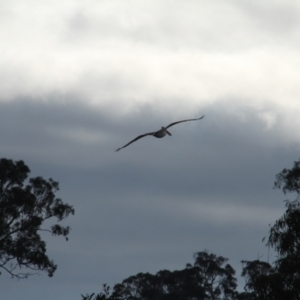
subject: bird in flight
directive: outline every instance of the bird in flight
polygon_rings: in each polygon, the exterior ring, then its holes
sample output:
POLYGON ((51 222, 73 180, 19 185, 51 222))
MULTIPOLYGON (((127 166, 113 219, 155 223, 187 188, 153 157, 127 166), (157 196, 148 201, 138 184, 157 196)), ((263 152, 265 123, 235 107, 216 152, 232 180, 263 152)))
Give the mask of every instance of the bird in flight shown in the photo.
POLYGON ((122 147, 117 149, 116 148, 116 152, 128 146, 132 143, 146 136, 152 135, 153 136, 157 138, 163 138, 167 133, 170 137, 172 135, 167 129, 170 127, 179 123, 190 121, 194 121, 203 119, 204 117, 204 115, 199 118, 193 119, 184 120, 175 122, 170 124, 166 127, 161 127, 161 129, 155 132, 152 132, 140 135, 122 147))

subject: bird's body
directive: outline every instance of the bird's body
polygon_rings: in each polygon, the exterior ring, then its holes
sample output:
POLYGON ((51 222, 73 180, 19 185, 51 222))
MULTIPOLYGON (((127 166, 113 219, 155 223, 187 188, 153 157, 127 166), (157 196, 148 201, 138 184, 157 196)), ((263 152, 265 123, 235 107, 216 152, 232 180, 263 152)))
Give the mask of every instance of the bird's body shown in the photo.
POLYGON ((162 127, 161 129, 154 133, 153 132, 153 136, 157 137, 158 138, 163 138, 167 134, 171 136, 171 133, 169 131, 168 132, 166 128, 162 127))
POLYGON ((122 147, 117 149, 116 152, 126 147, 132 143, 146 136, 151 135, 157 138, 162 138, 167 135, 167 134, 171 136, 172 135, 167 129, 170 127, 179 123, 190 121, 200 120, 205 117, 204 116, 204 114, 202 117, 195 119, 191 119, 179 121, 170 124, 166 127, 161 127, 161 129, 155 132, 152 132, 141 135, 137 137, 122 147))

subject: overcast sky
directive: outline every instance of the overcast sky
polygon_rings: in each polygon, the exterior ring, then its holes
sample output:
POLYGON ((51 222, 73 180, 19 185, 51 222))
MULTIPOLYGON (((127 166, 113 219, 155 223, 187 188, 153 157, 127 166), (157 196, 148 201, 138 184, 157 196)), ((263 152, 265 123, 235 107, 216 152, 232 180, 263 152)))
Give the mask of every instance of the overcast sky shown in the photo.
POLYGON ((20 281, 12 280, 5 272, 1 276, 0 299, 61 300, 81 299, 80 294, 99 292, 103 283, 114 284, 139 272, 156 272, 162 269, 183 269, 186 263, 192 263, 194 253, 205 249, 228 258, 240 278, 240 260, 275 259, 261 241, 268 233, 269 225, 283 214, 285 194, 273 189, 275 175, 299 159, 300 93, 300 4, 296 1, 278 0, 152 1, 42 1, 3 0, 0 5, 0 157, 23 161, 31 168, 31 176, 41 176, 59 181, 61 190, 56 195, 76 209, 75 216, 70 216, 65 223, 72 228, 68 243, 63 238, 46 236, 48 255, 59 265, 53 279, 44 274, 20 281), (170 128, 172 135, 161 139, 146 137, 117 152, 113 151, 142 133, 151 132, 178 120, 201 117, 204 113, 206 117, 202 121, 183 123, 170 128))

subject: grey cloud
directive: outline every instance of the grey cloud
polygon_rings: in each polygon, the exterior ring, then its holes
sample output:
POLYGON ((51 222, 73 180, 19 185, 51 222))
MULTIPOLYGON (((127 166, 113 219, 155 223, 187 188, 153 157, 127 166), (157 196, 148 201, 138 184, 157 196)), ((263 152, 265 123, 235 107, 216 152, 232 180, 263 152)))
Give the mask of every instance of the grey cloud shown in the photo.
POLYGON ((283 35, 289 34, 296 30, 299 25, 299 5, 292 1, 288 1, 284 3, 279 1, 275 1, 271 5, 265 2, 264 3, 257 1, 247 1, 243 2, 239 2, 238 4, 240 8, 242 8, 245 13, 250 15, 252 20, 257 20, 262 29, 268 30, 270 32, 283 35))
MULTIPOLYGON (((113 284, 140 271, 155 272, 163 268, 172 269, 181 268, 191 260, 194 252, 206 249, 229 258, 231 264, 240 272, 240 259, 255 259, 258 253, 266 257, 268 253, 261 240, 267 233, 268 227, 283 211, 283 195, 271 189, 275 174, 291 164, 299 152, 291 147, 281 148, 280 136, 276 142, 272 130, 277 130, 276 126, 266 131, 255 110, 243 110, 244 117, 230 113, 230 108, 212 105, 195 112, 195 116, 205 113, 205 120, 178 125, 172 128, 172 136, 160 140, 152 137, 145 138, 115 154, 114 149, 141 133, 154 130, 173 121, 169 115, 157 114, 154 109, 140 107, 138 113, 120 119, 80 104, 74 106, 57 104, 50 100, 44 104, 27 101, 1 104, 0 114, 1 126, 0 141, 2 157, 24 160, 31 168, 33 176, 40 175, 46 178, 52 177, 60 182, 59 197, 76 208, 76 215, 65 222, 72 227, 69 243, 47 236, 47 245, 49 254, 59 266, 57 273, 51 281, 45 276, 29 279, 27 287, 21 282, 19 292, 32 299, 52 299, 54 294, 48 295, 55 285, 55 297, 78 297, 81 293, 97 291, 104 282, 113 284), (76 128, 83 128, 87 133, 99 130, 103 136, 102 140, 94 144, 61 136, 59 132, 72 130, 76 132, 76 128), (33 295, 30 286, 40 283, 44 288, 33 295)), ((17 298, 18 293, 9 288, 2 295, 17 298)), ((3 279, 6 283, 8 278, 4 275, 3 279)))
POLYGON ((99 291, 102 283, 114 284, 138 272, 156 272, 161 269, 179 269, 192 260, 192 253, 206 249, 227 258, 240 274, 240 260, 272 255, 260 240, 268 233, 268 224, 273 222, 283 213, 285 196, 279 191, 272 189, 275 175, 299 157, 297 99, 297 39, 295 33, 298 26, 297 5, 290 2, 282 8, 276 1, 258 2, 218 1, 218 6, 205 1, 193 2, 179 1, 175 3, 152 1, 129 5, 123 1, 92 1, 86 6, 80 2, 67 6, 46 6, 41 2, 27 13, 17 6, 18 0, 11 10, 15 19, 7 17, 1 27, 4 48, 1 65, 0 140, 1 157, 24 160, 35 176, 51 177, 61 183, 58 196, 75 208, 76 214, 65 222, 72 227, 69 242, 45 235, 49 255, 58 265, 57 273, 50 279, 44 274, 22 282, 11 281, 6 274, 0 275, 5 288, 0 291, 0 299, 79 299, 81 294, 99 291), (113 151, 141 133, 152 131, 181 118, 197 117, 206 114, 205 120, 178 125, 171 128, 172 136, 161 139, 146 137, 117 153, 113 151))

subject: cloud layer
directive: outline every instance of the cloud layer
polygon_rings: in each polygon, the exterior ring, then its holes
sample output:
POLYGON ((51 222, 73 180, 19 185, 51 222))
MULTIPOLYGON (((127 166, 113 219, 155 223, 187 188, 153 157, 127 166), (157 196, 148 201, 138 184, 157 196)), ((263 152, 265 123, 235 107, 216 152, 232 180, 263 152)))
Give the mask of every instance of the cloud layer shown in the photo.
POLYGON ((1 157, 24 160, 35 176, 51 177, 60 182, 59 197, 76 208, 76 215, 66 222, 72 227, 69 243, 46 236, 49 255, 59 266, 53 279, 38 276, 25 282, 16 282, 1 274, 6 288, 0 291, 0 299, 74 299, 82 294, 100 291, 102 283, 114 284, 138 272, 156 272, 161 269, 179 269, 192 260, 192 253, 206 249, 227 258, 240 274, 240 260, 273 257, 260 240, 268 233, 268 225, 282 214, 284 196, 272 189, 275 175, 299 157, 299 76, 300 63, 299 54, 300 5, 292 1, 163 1, 85 1, 23 2, 15 0, 1 3, 0 28, 0 145, 1 157), (113 151, 140 134, 154 131, 177 120, 203 116, 204 120, 176 125, 171 128, 172 136, 161 139, 146 137, 117 153, 113 151))

